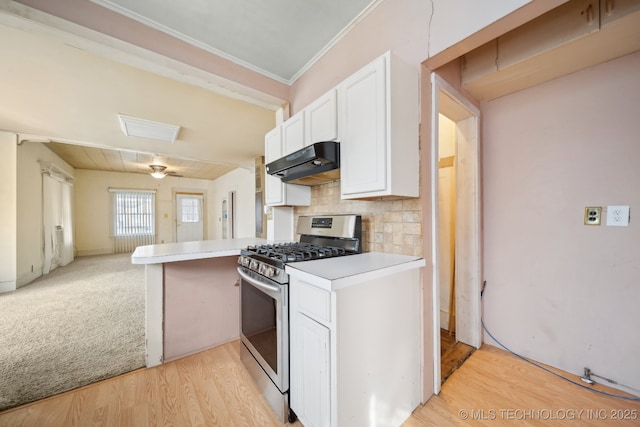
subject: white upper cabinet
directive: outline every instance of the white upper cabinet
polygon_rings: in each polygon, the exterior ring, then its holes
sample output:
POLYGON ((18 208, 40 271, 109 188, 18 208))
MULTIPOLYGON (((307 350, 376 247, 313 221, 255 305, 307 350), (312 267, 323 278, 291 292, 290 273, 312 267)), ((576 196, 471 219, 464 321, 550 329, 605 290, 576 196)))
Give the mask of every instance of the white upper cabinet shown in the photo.
MULTIPOLYGON (((286 206, 297 205, 306 206, 310 205, 310 187, 283 183, 280 178, 266 174, 265 179, 265 204, 268 206, 286 206)), ((265 165, 283 156, 283 150, 282 127, 276 127, 265 135, 265 165)))
MULTIPOLYGON (((283 203, 283 186, 280 179, 266 174, 265 177, 265 201, 266 205, 279 205, 283 203)), ((281 131, 279 127, 277 127, 265 135, 265 164, 278 159, 282 151, 281 142, 281 131)))
POLYGON ((353 75, 340 86, 341 169, 342 191, 343 196, 372 192, 380 192, 386 190, 386 133, 385 106, 386 102, 385 79, 386 58, 383 57, 353 75))
MULTIPOLYGON (((292 153, 316 142, 340 141, 340 163, 341 197, 347 199, 419 197, 419 144, 418 139, 419 105, 418 66, 409 65, 387 52, 303 109, 265 136, 265 159, 266 163, 292 153)), ((275 177, 266 177, 266 205, 310 205, 310 188, 301 186, 307 190, 296 189, 299 185, 283 184, 280 193, 275 177)))
POLYGON ((338 122, 341 163, 341 191, 343 199, 372 198, 419 197, 419 156, 418 133, 419 114, 418 97, 418 70, 387 53, 350 77, 338 86, 338 122))
POLYGON ((333 89, 319 98, 303 110, 305 117, 305 145, 310 145, 317 142, 328 141, 336 141, 338 137, 337 112, 337 103, 336 90, 333 89))
POLYGON ((288 155, 305 147, 305 117, 304 112, 301 111, 290 118, 281 125, 283 149, 282 155, 288 155))
POLYGON ((287 155, 292 153, 316 142, 329 141, 334 141, 338 139, 337 120, 337 108, 336 89, 332 90, 316 100, 311 104, 284 122, 281 126, 283 146, 283 155, 287 155))

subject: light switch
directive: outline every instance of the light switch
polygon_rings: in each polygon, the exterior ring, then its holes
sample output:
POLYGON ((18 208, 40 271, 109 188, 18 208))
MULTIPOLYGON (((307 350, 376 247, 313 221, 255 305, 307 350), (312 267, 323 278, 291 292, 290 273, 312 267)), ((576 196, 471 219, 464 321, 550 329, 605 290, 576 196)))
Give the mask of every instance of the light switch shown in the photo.
POLYGON ((606 226, 628 226, 629 222, 630 214, 630 210, 629 206, 619 205, 613 206, 607 206, 607 215, 606 226))

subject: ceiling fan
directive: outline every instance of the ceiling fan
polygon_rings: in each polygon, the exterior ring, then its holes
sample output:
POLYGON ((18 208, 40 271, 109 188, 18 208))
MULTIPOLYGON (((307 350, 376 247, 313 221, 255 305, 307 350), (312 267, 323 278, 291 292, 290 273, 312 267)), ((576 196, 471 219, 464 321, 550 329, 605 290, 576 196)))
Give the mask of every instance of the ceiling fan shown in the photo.
POLYGON ((169 176, 177 177, 181 177, 183 176, 175 172, 171 171, 166 171, 167 167, 162 165, 152 164, 148 167, 152 170, 149 172, 151 176, 157 179, 161 179, 168 175, 169 176))

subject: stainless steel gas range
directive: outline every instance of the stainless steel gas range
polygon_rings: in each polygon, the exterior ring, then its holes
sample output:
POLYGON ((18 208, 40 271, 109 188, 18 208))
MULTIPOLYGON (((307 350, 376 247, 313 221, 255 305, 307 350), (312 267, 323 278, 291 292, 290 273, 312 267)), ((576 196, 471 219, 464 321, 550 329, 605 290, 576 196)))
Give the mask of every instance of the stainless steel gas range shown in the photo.
POLYGON ((320 259, 361 253, 362 228, 361 217, 357 215, 323 215, 321 216, 302 216, 298 218, 297 232, 300 236, 300 242, 282 243, 248 247, 242 250, 238 262, 239 266, 241 301, 241 359, 262 391, 274 411, 283 422, 296 420, 289 408, 289 303, 288 289, 289 279, 285 269, 287 263, 320 259))

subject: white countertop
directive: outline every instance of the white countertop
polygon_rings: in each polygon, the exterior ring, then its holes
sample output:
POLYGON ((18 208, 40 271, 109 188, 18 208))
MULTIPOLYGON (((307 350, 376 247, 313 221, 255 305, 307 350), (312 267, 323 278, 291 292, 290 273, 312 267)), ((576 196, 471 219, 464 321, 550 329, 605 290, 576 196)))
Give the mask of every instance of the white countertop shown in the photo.
POLYGON ((349 286, 367 281, 373 278, 378 278, 382 276, 425 266, 425 260, 419 257, 395 254, 371 252, 361 254, 311 261, 297 262, 286 265, 286 272, 292 276, 329 291, 334 291, 349 286))
POLYGON ((258 238, 242 238, 238 239, 209 240, 177 243, 169 243, 143 246, 137 247, 131 257, 132 264, 153 264, 200 259, 239 255, 241 250, 248 246, 272 243, 272 241, 258 238))

